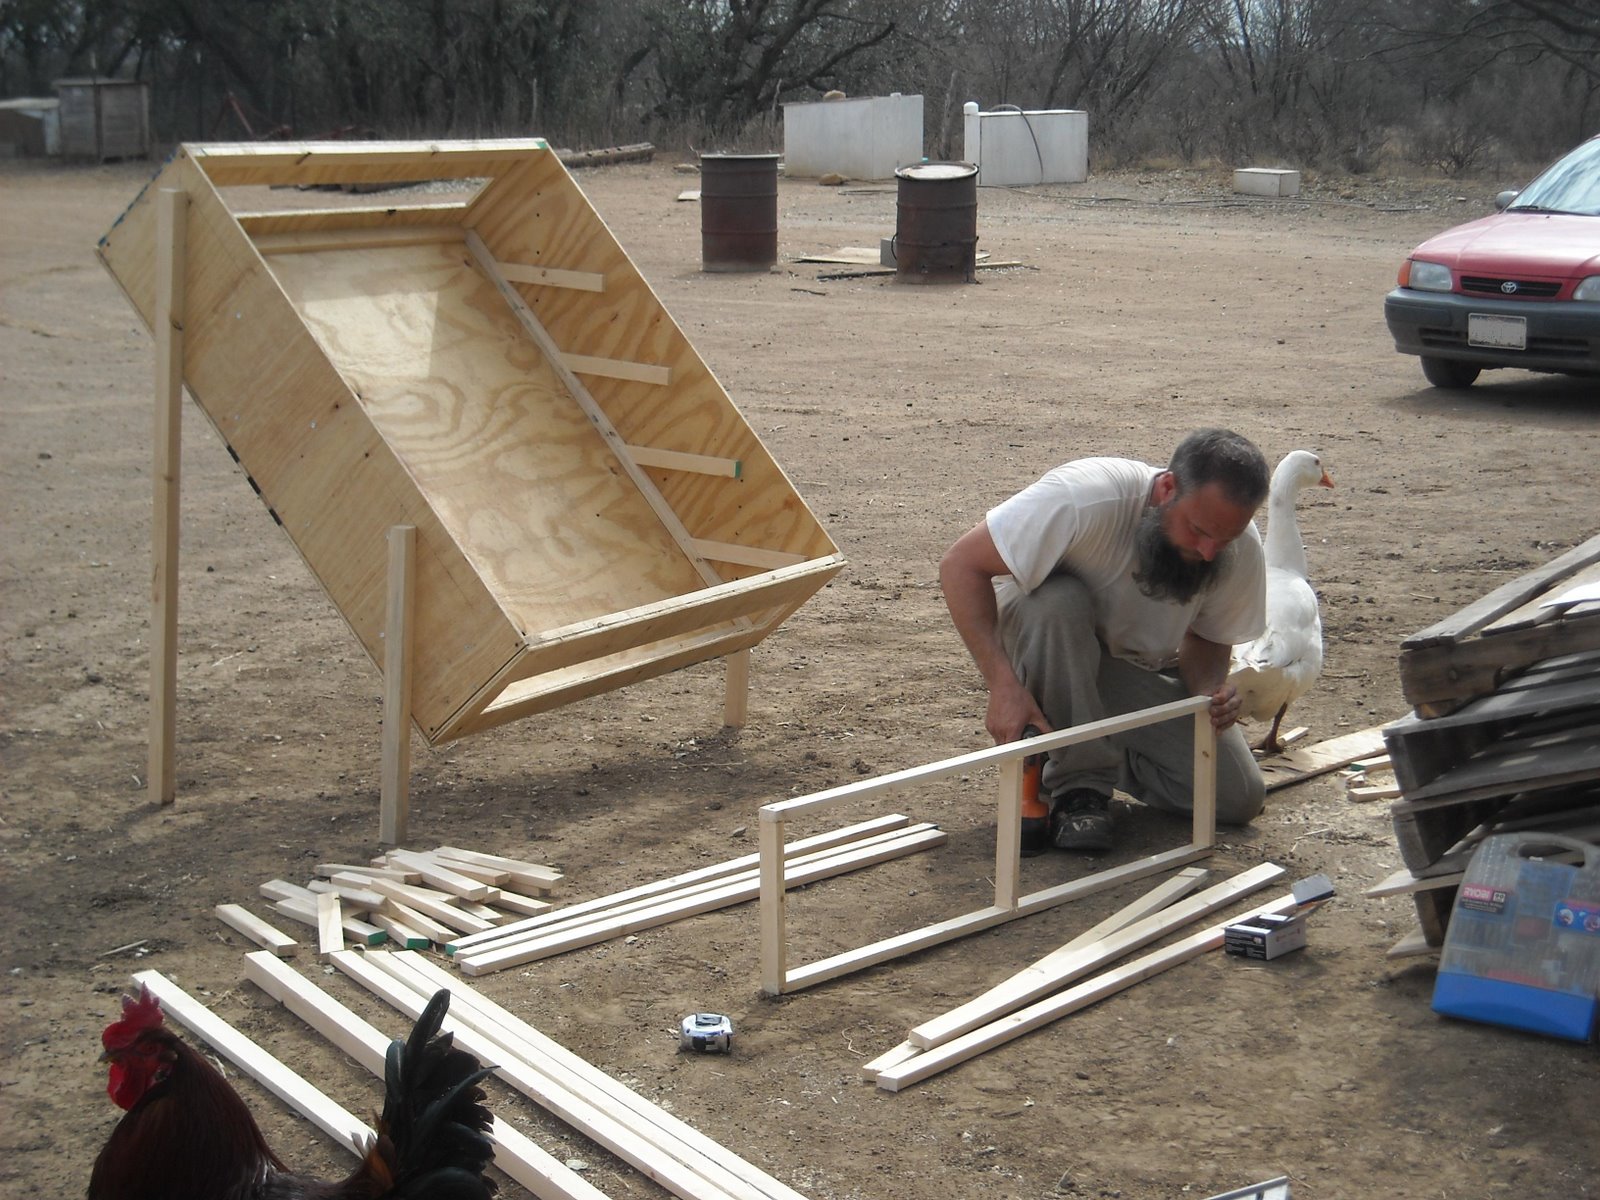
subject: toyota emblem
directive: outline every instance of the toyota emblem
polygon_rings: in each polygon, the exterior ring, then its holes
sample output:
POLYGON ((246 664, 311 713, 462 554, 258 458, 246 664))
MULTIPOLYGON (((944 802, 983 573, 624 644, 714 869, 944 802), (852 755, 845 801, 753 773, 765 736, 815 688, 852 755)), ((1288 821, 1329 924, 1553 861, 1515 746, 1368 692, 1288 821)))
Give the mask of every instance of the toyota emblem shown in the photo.
POLYGON ((1500 290, 1507 295, 1516 293, 1518 289, 1518 285, 1516 281, 1506 280, 1500 286, 1500 290))

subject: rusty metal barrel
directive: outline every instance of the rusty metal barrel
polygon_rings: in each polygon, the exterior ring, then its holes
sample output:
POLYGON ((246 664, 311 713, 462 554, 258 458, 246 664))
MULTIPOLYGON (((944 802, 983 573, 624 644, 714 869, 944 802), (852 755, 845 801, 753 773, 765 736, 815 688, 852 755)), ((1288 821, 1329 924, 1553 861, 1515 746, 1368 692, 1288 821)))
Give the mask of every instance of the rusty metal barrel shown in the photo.
POLYGON ((701 194, 702 270, 712 272, 765 271, 777 262, 777 165, 780 157, 775 154, 706 154, 701 156, 701 194))
POLYGON ((897 225, 894 246, 897 283, 955 283, 975 281, 978 167, 966 162, 927 162, 898 169, 897 225))

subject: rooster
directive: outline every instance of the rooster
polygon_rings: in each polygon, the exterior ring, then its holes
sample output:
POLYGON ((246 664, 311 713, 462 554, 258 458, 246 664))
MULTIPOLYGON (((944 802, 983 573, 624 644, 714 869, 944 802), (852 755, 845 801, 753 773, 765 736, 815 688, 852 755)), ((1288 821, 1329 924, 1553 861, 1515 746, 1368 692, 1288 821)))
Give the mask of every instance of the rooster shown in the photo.
POLYGON ((494 1154, 487 1133, 492 1120, 478 1082, 488 1073, 470 1053, 454 1048, 452 1035, 439 1032, 450 998, 443 989, 431 999, 406 1041, 391 1042, 386 1059, 384 1106, 375 1137, 356 1169, 343 1181, 325 1181, 289 1172, 267 1143, 243 1101, 213 1064, 166 1028, 158 1000, 142 985, 138 997, 124 996, 122 1017, 103 1030, 104 1061, 110 1061, 108 1095, 126 1111, 94 1163, 88 1190, 89 1200, 462 1200, 488 1200, 498 1188, 484 1173, 494 1154))

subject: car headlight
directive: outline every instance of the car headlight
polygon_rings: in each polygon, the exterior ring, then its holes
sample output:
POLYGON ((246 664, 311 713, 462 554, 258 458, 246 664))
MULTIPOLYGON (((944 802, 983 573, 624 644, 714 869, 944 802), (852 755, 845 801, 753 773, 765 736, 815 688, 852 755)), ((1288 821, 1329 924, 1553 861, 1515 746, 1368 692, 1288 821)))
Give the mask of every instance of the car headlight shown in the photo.
POLYGON ((1573 299, 1581 301, 1600 301, 1600 276, 1590 276, 1581 281, 1573 293, 1573 299))
POLYGON ((1449 292, 1452 288, 1452 274, 1450 268, 1441 264, 1420 260, 1412 259, 1407 261, 1401 285, 1414 290, 1449 292))

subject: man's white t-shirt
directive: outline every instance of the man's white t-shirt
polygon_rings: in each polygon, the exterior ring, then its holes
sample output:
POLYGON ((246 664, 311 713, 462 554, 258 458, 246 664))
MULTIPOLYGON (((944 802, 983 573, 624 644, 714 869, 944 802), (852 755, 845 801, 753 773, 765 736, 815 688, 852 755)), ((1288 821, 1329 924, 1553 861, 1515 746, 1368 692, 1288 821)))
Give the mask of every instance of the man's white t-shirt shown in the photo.
POLYGON ((1120 458, 1089 458, 1062 465, 987 513, 989 534, 1018 587, 1030 593, 1055 572, 1068 572, 1084 582, 1093 597, 1099 638, 1112 654, 1155 671, 1175 664, 1186 631, 1217 644, 1241 644, 1258 637, 1265 623, 1265 568, 1260 536, 1252 522, 1220 558, 1216 582, 1185 604, 1147 597, 1132 577, 1136 564, 1136 532, 1159 468, 1120 458))

